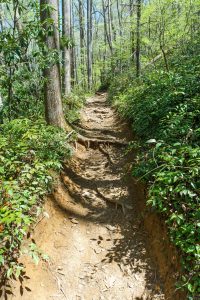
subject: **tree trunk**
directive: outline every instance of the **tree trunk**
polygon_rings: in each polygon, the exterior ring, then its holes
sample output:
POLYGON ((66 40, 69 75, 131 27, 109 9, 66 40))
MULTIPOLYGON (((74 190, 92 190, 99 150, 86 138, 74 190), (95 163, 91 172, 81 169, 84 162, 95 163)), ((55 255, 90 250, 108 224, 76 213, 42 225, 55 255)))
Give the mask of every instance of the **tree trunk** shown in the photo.
POLYGON ((140 38, 141 22, 141 0, 137 0, 136 2, 137 12, 137 20, 136 37, 136 77, 140 77, 141 70, 140 53, 140 38))
POLYGON ((117 0, 117 13, 118 17, 119 29, 119 34, 121 38, 122 36, 122 23, 121 16, 119 0, 117 0))
MULTIPOLYGON (((62 106, 61 95, 61 87, 59 67, 59 62, 55 61, 50 65, 45 67, 43 71, 44 76, 46 80, 44 87, 45 111, 46 120, 48 124, 60 127, 61 128, 66 129, 66 123, 64 117, 62 106)), ((59 46, 58 19, 58 13, 57 0, 40 0, 40 7, 41 23, 45 33, 44 37, 44 41, 46 45, 50 52, 57 50, 58 52, 59 46), (53 29, 51 35, 48 32, 48 26, 47 19, 53 19, 53 29), (48 8, 49 4, 53 8, 51 9, 48 8)))
POLYGON ((80 36, 80 61, 81 66, 80 68, 81 70, 81 74, 83 78, 83 87, 85 87, 85 50, 84 41, 85 37, 84 22, 84 13, 82 0, 77 1, 79 2, 78 13, 79 11, 79 18, 80 36))
POLYGON ((65 45, 63 49, 63 83, 62 81, 63 87, 63 92, 65 96, 66 96, 70 95, 71 91, 71 49, 70 45, 71 31, 71 0, 62 0, 62 32, 64 40, 69 41, 68 45, 65 45))
POLYGON ((91 90, 92 86, 92 0, 87 0, 87 69, 88 85, 88 89, 91 90))
POLYGON ((134 38, 135 40, 135 34, 133 26, 133 17, 134 13, 133 15, 134 5, 133 0, 130 0, 130 37, 131 53, 131 60, 134 64, 135 56, 135 43, 134 38))
POLYGON ((111 55, 113 51, 111 50, 113 50, 112 47, 112 41, 111 43, 109 32, 107 19, 106 14, 106 9, 104 0, 102 0, 103 17, 104 19, 104 32, 105 32, 108 43, 110 49, 111 55))
MULTIPOLYGON (((78 56, 76 47, 78 47, 74 44, 71 52, 71 61, 72 59, 71 67, 73 74, 73 83, 74 85, 78 84, 78 65, 77 56, 78 56)), ((74 5, 74 1, 71 8, 71 36, 73 43, 74 43, 75 39, 75 20, 74 5)))
POLYGON ((112 31, 112 27, 111 14, 111 4, 110 0, 108 0, 108 27, 109 37, 111 45, 112 50, 113 48, 112 44, 113 45, 112 31))

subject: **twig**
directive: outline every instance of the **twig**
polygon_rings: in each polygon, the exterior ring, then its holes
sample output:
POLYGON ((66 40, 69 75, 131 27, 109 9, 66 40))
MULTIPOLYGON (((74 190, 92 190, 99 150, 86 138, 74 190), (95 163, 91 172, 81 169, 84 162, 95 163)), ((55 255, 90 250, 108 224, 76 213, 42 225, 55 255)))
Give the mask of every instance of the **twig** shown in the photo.
POLYGON ((38 221, 35 225, 33 229, 34 231, 35 229, 38 225, 45 217, 44 214, 40 220, 38 220, 38 221))
POLYGON ((66 138, 68 139, 75 131, 76 130, 73 130, 67 134, 66 138))
POLYGON ((164 166, 162 165, 160 166, 159 166, 151 170, 146 173, 141 177, 138 179, 137 178, 137 183, 139 181, 144 177, 154 171, 162 167, 163 167, 161 170, 165 168, 166 166, 165 164, 164 166))

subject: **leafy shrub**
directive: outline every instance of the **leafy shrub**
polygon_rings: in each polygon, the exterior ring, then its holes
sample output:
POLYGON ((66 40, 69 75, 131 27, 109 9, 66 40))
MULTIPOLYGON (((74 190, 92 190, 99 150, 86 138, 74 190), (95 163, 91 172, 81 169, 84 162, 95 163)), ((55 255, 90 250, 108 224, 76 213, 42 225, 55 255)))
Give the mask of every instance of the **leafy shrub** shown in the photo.
POLYGON ((70 96, 64 97, 63 102, 64 112, 66 120, 70 123, 73 123, 79 120, 80 116, 80 109, 82 108, 85 101, 85 97, 84 96, 79 94, 80 93, 72 93, 70 96))
POLYGON ((171 239, 180 251, 182 259, 183 273, 179 288, 186 288, 188 292, 188 299, 193 299, 200 294, 200 282, 199 277, 200 267, 200 248, 199 244, 200 236, 200 211, 199 207, 200 191, 200 119, 200 68, 198 52, 194 49, 196 45, 174 54, 170 59, 170 72, 163 71, 161 65, 155 70, 150 69, 138 80, 131 78, 129 72, 115 79, 110 87, 110 98, 121 114, 131 122, 133 130, 141 142, 133 171, 133 175, 145 181, 148 186, 148 196, 147 203, 157 210, 164 216, 168 225, 171 239), (146 143, 148 139, 151 143, 146 143))
POLYGON ((58 129, 50 126, 46 126, 44 122, 38 121, 34 123, 27 119, 16 119, 0 127, 0 186, 0 238, 1 242, 0 251, 0 271, 1 283, 3 284, 8 277, 15 275, 20 276, 22 270, 22 266, 18 265, 17 261, 19 254, 19 247, 30 225, 37 214, 38 206, 42 201, 43 196, 50 190, 52 178, 49 174, 49 169, 58 170, 62 167, 60 161, 65 157, 71 156, 71 149, 66 139, 66 133, 58 129))
MULTIPOLYGON (((121 78, 120 76, 120 81, 116 80, 111 88, 110 92, 113 102, 118 108, 121 113, 132 122, 135 133, 141 138, 146 139, 159 136, 162 132, 161 125, 166 127, 163 124, 163 120, 170 112, 174 112, 179 106, 185 104, 191 110, 198 110, 200 106, 199 102, 200 84, 200 66, 197 62, 200 56, 196 58, 196 65, 193 59, 189 60, 187 65, 184 65, 184 59, 182 68, 177 73, 175 69, 169 73, 158 70, 148 73, 141 78, 140 85, 137 81, 130 82, 125 84, 126 88, 124 90, 124 81, 122 81, 123 86, 121 91, 120 84, 121 78), (196 95, 196 101, 192 98, 196 95)), ((198 118, 197 112, 194 117, 198 118)))
POLYGON ((199 237, 200 231, 200 212, 199 208, 200 186, 199 175, 200 177, 200 148, 178 143, 173 144, 159 143, 148 151, 148 158, 141 155, 138 158, 138 165, 133 171, 134 176, 142 177, 149 182, 149 191, 147 203, 156 209, 166 217, 169 228, 171 240, 181 251, 183 268, 187 275, 182 277, 184 286, 192 293, 200 293, 200 284, 199 277, 200 267, 199 263, 200 255, 199 237))

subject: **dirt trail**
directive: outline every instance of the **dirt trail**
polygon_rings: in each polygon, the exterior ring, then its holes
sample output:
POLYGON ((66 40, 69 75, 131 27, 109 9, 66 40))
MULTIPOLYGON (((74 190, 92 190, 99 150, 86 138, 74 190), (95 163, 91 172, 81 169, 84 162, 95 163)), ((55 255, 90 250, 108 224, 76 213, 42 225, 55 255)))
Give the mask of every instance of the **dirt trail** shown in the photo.
MULTIPOLYGON (((132 300, 168 299, 163 292, 163 287, 154 261, 147 249, 147 236, 142 227, 140 218, 137 211, 137 194, 129 177, 124 173, 128 160, 125 154, 125 147, 118 145, 107 146, 103 145, 94 149, 79 145, 72 160, 65 165, 61 178, 53 196, 46 201, 44 218, 38 223, 33 236, 39 248, 50 256, 49 262, 40 262, 37 267, 25 254, 21 257, 26 266, 27 275, 31 278, 24 283, 31 291, 24 290, 21 297, 18 284, 15 286, 13 300, 21 299, 32 300, 54 300, 58 299, 79 300, 132 300)), ((122 124, 113 110, 107 105, 105 94, 88 99, 87 104, 82 113, 81 127, 87 130, 87 136, 118 139, 129 139, 126 126, 122 124)))

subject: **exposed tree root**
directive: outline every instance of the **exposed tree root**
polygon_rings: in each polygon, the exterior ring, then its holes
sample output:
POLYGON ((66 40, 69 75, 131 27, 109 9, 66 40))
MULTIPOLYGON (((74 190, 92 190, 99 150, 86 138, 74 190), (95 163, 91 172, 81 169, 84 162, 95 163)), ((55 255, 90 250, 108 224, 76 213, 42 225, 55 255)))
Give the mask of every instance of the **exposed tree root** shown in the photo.
POLYGON ((101 136, 92 137, 88 137, 87 134, 90 134, 90 131, 89 131, 79 128, 73 124, 73 125, 71 124, 71 129, 70 131, 68 127, 67 133, 68 131, 67 138, 68 138, 75 132, 77 132, 77 141, 79 143, 87 148, 96 148, 101 144, 109 144, 117 146, 127 146, 129 143, 123 140, 118 140, 114 138, 111 136, 106 136, 105 138, 101 136), (80 131, 85 135, 78 133, 80 131))
POLYGON ((78 135, 77 141, 81 144, 85 146, 87 148, 96 148, 101 144, 108 144, 118 146, 127 146, 129 143, 125 141, 121 140, 113 139, 107 139, 89 138, 85 137, 79 134, 78 135))
POLYGON ((105 93, 103 93, 98 91, 97 90, 95 94, 99 96, 105 96, 105 93))
POLYGON ((104 135, 107 135, 116 134, 116 132, 109 129, 105 129, 101 128, 102 129, 96 128, 92 128, 86 127, 81 124, 78 124, 78 126, 75 125, 74 128, 76 127, 76 130, 80 132, 82 131, 83 132, 85 131, 89 133, 87 134, 90 134, 94 132, 98 132, 104 135))
POLYGON ((110 162, 113 166, 114 162, 111 157, 109 153, 110 152, 107 152, 103 147, 102 149, 101 145, 99 145, 99 149, 107 158, 109 162, 110 162))
POLYGON ((125 215, 125 207, 124 203, 121 202, 114 199, 112 199, 108 197, 106 197, 99 191, 98 187, 96 187, 96 191, 99 196, 105 201, 110 203, 115 204, 116 210, 118 207, 118 205, 121 206, 123 212, 125 215))
POLYGON ((99 135, 94 136, 94 129, 92 133, 93 133, 93 136, 91 136, 91 131, 89 130, 78 127, 75 125, 73 125, 73 127, 76 131, 77 132, 85 137, 89 138, 90 139, 95 139, 93 138, 100 140, 111 140, 113 139, 114 141, 114 137, 110 135, 105 136, 99 135))

